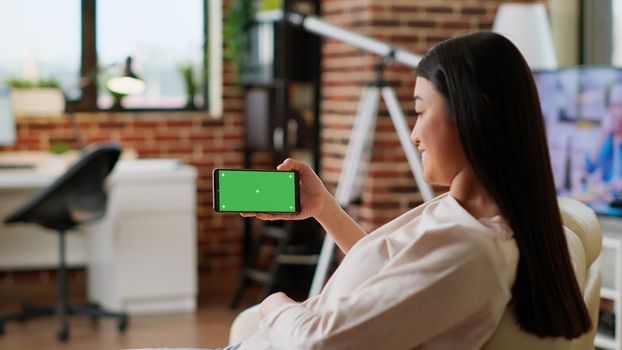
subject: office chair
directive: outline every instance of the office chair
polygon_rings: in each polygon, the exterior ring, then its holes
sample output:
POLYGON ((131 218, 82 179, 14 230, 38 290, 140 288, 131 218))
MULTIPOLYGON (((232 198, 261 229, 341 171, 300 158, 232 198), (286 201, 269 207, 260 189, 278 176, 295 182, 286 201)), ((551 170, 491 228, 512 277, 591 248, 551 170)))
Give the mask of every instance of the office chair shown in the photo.
POLYGON ((106 207, 107 197, 104 187, 104 181, 115 165, 120 155, 121 149, 118 143, 109 142, 96 144, 87 147, 80 159, 55 181, 36 195, 32 199, 5 218, 4 224, 23 223, 34 223, 58 232, 59 240, 58 291, 56 307, 44 307, 24 305, 20 313, 0 318, 0 334, 4 333, 4 325, 6 321, 24 321, 30 318, 47 315, 55 315, 60 319, 61 327, 57 334, 58 341, 66 341, 69 337, 68 315, 87 315, 95 322, 101 317, 113 317, 118 319, 118 331, 123 331, 127 328, 128 318, 127 314, 111 312, 103 309, 98 304, 90 304, 83 306, 76 306, 68 304, 65 252, 65 233, 81 224, 95 220, 104 216, 106 207))

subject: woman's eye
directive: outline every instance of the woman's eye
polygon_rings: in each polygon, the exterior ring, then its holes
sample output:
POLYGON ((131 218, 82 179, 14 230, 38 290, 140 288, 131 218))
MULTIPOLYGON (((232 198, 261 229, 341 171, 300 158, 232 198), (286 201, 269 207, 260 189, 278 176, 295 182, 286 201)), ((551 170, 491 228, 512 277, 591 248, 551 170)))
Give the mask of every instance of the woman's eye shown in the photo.
POLYGON ((418 118, 422 115, 422 112, 414 111, 414 115, 417 119, 418 118))

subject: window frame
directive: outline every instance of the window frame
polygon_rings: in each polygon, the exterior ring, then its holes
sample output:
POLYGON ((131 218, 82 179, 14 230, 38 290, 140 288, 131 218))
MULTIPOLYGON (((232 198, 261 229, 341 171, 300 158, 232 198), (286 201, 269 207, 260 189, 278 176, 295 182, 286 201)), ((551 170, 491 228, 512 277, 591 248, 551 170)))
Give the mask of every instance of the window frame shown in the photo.
MULTIPOLYGON (((96 10, 97 0, 81 0, 81 59, 80 76, 84 84, 81 88, 81 97, 77 100, 68 102, 68 109, 71 111, 92 112, 99 111, 107 111, 108 109, 99 108, 97 104, 98 82, 97 73, 97 44, 96 21, 97 15, 96 10)), ((204 105, 198 108, 199 111, 213 111, 216 106, 216 115, 220 115, 218 108, 221 104, 214 104, 211 100, 217 100, 211 90, 214 85, 207 78, 209 72, 214 72, 214 64, 211 62, 219 59, 217 55, 210 55, 209 52, 213 47, 211 40, 213 36, 210 36, 210 13, 209 8, 215 8, 212 6, 208 6, 208 3, 221 3, 221 1, 202 0, 203 8, 203 35, 204 41, 203 50, 204 60, 209 55, 209 64, 203 70, 202 86, 204 105)), ((124 108, 121 112, 188 111, 184 108, 166 108, 124 108)))

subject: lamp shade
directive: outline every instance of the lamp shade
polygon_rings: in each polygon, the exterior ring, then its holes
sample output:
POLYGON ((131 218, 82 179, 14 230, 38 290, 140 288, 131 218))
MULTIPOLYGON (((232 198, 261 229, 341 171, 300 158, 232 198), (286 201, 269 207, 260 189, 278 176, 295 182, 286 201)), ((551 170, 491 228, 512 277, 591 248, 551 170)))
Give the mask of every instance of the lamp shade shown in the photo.
POLYGON ((495 32, 505 36, 513 42, 524 56, 529 66, 533 69, 553 69, 557 68, 557 63, 551 30, 545 7, 543 4, 508 3, 499 5, 492 29, 495 32))
POLYGON ((115 77, 108 80, 106 84, 107 87, 111 92, 126 96, 127 95, 133 95, 143 93, 145 90, 146 86, 145 82, 138 78, 136 74, 132 71, 132 57, 127 57, 121 76, 115 77))
POLYGON ((126 76, 122 76, 109 79, 106 84, 107 88, 111 91, 118 94, 123 95, 132 95, 139 94, 145 91, 146 85, 142 80, 135 78, 126 76))

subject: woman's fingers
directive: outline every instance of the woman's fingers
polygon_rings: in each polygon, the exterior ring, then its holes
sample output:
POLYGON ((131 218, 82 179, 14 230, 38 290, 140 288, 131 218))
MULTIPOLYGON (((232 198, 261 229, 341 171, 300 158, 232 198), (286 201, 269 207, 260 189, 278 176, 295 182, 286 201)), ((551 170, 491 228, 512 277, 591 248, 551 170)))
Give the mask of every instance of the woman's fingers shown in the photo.
POLYGON ((296 219, 296 215, 294 214, 281 214, 259 213, 241 213, 239 214, 243 217, 254 217, 258 219, 267 221, 280 220, 292 220, 296 219))
POLYGON ((290 158, 287 158, 287 159, 277 166, 277 170, 286 171, 296 170, 301 171, 303 170, 306 164, 302 162, 300 162, 290 158))
POLYGON ((289 158, 286 158, 282 163, 277 166, 277 170, 293 170, 294 164, 296 163, 293 159, 289 158))
POLYGON ((261 220, 291 220, 295 219, 295 215, 291 214, 274 214, 262 213, 258 213, 255 217, 261 220))

